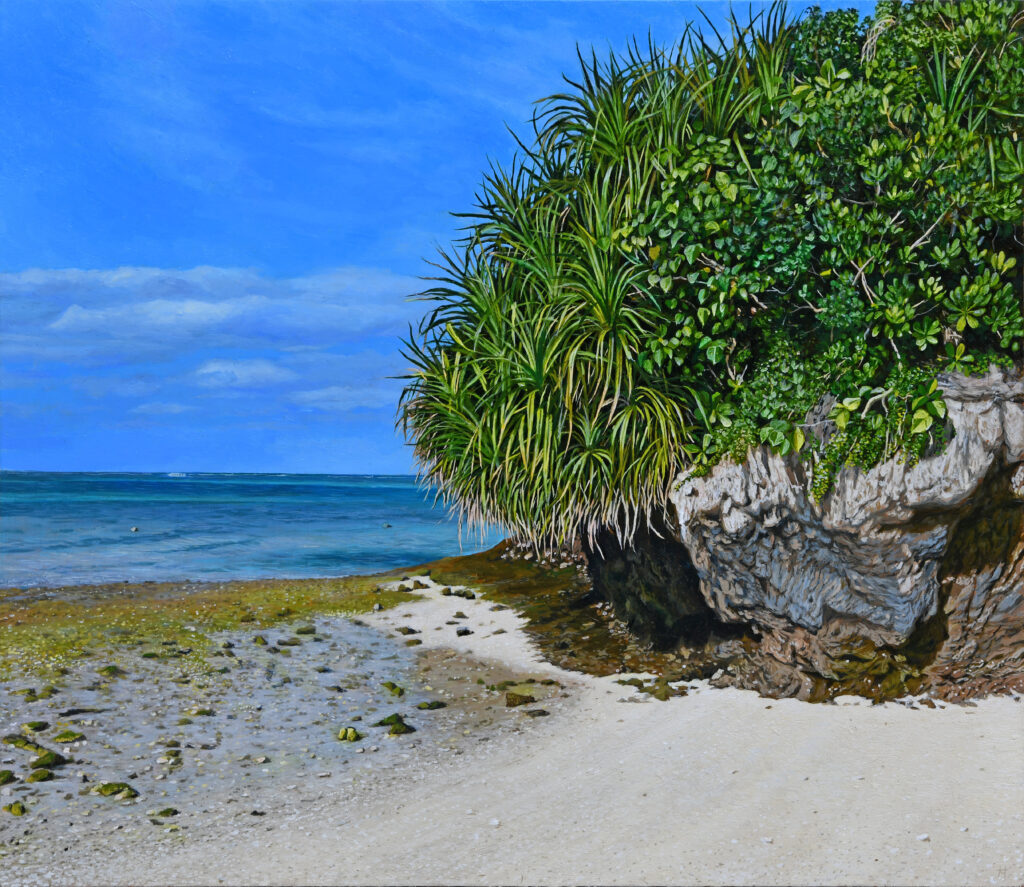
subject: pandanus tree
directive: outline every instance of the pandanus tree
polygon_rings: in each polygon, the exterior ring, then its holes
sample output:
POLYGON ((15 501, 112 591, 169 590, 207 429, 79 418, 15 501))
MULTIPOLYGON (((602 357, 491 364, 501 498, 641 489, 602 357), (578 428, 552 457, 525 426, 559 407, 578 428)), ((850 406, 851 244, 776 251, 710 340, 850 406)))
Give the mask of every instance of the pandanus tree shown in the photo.
POLYGON ((1022 18, 1012 2, 946 4, 924 0, 909 6, 883 2, 873 23, 850 13, 810 13, 796 23, 776 4, 743 26, 731 18, 727 34, 689 29, 672 49, 636 45, 623 57, 579 56, 579 74, 538 106, 530 136, 509 168, 493 167, 485 177, 461 240, 442 253, 430 288, 420 295, 435 304, 405 344, 412 367, 400 405, 400 422, 413 441, 423 475, 469 522, 497 524, 516 536, 555 546, 611 525, 626 539, 661 506, 679 470, 698 471, 761 442, 812 460, 820 496, 838 465, 872 463, 903 448, 913 457, 943 442, 941 393, 930 383, 943 366, 1013 358, 1024 334, 1013 245, 1023 213, 1020 121, 1024 112, 1022 18), (840 431, 828 449, 808 439, 802 416, 830 393, 840 431))

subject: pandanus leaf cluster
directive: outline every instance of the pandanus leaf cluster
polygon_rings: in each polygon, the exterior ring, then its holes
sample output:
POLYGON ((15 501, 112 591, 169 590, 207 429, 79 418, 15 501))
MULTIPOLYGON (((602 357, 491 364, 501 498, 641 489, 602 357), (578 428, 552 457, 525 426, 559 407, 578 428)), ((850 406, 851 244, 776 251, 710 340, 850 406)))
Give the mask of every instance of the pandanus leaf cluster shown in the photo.
POLYGON ((844 464, 868 465, 902 451, 914 458, 945 441, 945 410, 935 373, 1019 358, 1024 331, 1020 254, 1024 219, 1024 16, 1011 0, 881 3, 872 19, 813 10, 795 21, 777 4, 742 24, 733 17, 726 32, 691 27, 670 49, 636 43, 624 57, 583 55, 565 91, 542 100, 515 162, 487 172, 461 239, 442 254, 424 297, 432 307, 405 344, 411 366, 399 418, 412 441, 424 476, 462 516, 544 544, 562 544, 612 525, 625 537, 661 507, 679 471, 698 471, 760 443, 813 460, 818 495, 826 495, 830 475, 844 464), (839 432, 826 439, 814 427, 827 421, 839 432))

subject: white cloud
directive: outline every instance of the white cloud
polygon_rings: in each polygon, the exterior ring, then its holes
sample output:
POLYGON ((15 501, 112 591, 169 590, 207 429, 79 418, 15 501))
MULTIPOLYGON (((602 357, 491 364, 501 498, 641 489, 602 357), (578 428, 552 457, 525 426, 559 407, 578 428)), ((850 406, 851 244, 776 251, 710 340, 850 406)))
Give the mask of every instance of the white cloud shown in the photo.
POLYGON ((177 403, 159 402, 152 402, 138 405, 128 412, 137 415, 177 415, 194 409, 194 406, 177 403))
POLYGON ((235 360, 216 359, 208 361, 197 369, 195 375, 199 384, 205 387, 220 388, 236 388, 261 387, 291 381, 299 377, 296 373, 265 359, 235 360))
POLYGON ((245 269, 202 267, 186 270, 131 267, 107 270, 34 270, 0 275, 0 350, 6 358, 30 358, 86 365, 118 365, 170 358, 189 349, 327 348, 373 336, 399 336, 426 311, 423 304, 406 298, 424 287, 418 279, 372 268, 339 268, 303 277, 273 278, 245 269))
POLYGON ((359 386, 347 385, 335 385, 313 390, 297 392, 292 397, 292 401, 299 406, 329 412, 342 412, 358 408, 371 408, 397 407, 402 383, 388 380, 359 386))

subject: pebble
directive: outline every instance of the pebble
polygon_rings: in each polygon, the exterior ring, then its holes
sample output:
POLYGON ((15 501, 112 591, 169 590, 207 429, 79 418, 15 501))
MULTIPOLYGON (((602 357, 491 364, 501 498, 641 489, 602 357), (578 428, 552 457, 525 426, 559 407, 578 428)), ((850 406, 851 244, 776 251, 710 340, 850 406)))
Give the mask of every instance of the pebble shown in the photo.
POLYGON ((925 834, 921 834, 917 836, 917 840, 922 842, 926 841, 930 841, 930 837, 926 832, 925 834))

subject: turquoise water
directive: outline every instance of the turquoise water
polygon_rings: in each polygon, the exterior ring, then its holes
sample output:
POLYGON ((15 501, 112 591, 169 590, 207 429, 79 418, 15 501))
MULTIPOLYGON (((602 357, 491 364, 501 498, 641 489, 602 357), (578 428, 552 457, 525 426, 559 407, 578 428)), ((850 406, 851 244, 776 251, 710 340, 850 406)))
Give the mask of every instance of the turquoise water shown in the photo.
POLYGON ((0 586, 47 586, 125 581, 334 576, 380 571, 489 547, 501 539, 499 533, 464 533, 460 544, 458 525, 410 476, 255 475, 247 474, 147 474, 0 472, 0 586))

